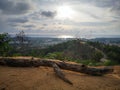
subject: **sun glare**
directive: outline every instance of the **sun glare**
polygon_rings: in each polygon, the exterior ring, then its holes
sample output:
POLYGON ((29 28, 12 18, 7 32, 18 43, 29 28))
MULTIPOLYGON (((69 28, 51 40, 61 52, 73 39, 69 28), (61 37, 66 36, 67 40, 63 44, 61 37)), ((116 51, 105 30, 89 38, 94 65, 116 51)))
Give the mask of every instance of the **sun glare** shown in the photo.
POLYGON ((61 5, 63 6, 59 6, 57 9, 57 18, 60 19, 72 19, 74 15, 74 12, 72 8, 68 5, 61 5))
POLYGON ((57 38, 65 38, 63 39, 71 38, 75 38, 73 36, 67 35, 61 35, 57 38))

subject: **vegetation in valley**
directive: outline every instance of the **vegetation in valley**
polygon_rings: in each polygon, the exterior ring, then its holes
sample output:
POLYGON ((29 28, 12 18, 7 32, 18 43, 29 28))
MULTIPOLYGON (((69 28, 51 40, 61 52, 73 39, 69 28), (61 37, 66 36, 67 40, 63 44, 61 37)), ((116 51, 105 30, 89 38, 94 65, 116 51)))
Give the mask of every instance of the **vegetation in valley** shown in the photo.
POLYGON ((120 63, 120 47, 119 46, 106 44, 97 42, 87 42, 88 44, 93 46, 93 47, 97 48, 103 52, 104 52, 108 59, 115 63, 120 63))
POLYGON ((53 59, 57 59, 65 61, 73 61, 78 63, 82 63, 88 65, 95 65, 93 66, 100 65, 113 65, 120 64, 120 56, 119 58, 120 51, 120 47, 113 45, 106 44, 97 42, 85 41, 78 39, 71 40, 61 43, 53 45, 47 46, 46 48, 36 47, 38 46, 34 47, 31 46, 33 42, 30 41, 30 38, 27 37, 23 31, 16 34, 17 35, 13 38, 12 36, 11 38, 9 34, 0 34, 0 49, 1 51, 0 56, 30 56, 44 58, 53 59))

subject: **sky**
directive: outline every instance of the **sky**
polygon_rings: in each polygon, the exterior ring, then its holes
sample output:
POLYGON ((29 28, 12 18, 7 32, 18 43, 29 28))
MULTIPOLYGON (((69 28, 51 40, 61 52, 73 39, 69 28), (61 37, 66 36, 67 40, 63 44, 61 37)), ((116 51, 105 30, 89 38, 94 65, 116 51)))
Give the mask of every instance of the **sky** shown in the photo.
POLYGON ((16 35, 16 33, 18 33, 23 30, 28 36, 51 37, 57 37, 68 38, 72 37, 79 38, 89 38, 108 37, 120 37, 120 0, 0 0, 0 33, 8 33, 12 35, 16 35))

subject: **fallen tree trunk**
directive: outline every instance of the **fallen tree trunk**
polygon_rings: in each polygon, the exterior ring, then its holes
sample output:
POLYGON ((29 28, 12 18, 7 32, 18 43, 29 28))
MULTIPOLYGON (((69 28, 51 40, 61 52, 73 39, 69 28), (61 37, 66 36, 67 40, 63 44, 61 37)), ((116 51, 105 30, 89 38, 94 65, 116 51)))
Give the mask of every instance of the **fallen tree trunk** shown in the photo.
POLYGON ((99 75, 104 75, 104 74, 112 72, 114 70, 111 68, 94 68, 88 67, 84 65, 80 64, 73 64, 65 62, 53 60, 43 60, 39 59, 35 60, 33 58, 31 59, 21 59, 5 58, 0 58, 0 65, 5 65, 15 67, 33 67, 44 66, 53 67, 56 74, 56 75, 64 81, 68 83, 69 84, 73 85, 73 83, 69 80, 68 80, 60 69, 60 68, 62 69, 74 71, 87 74, 92 75, 97 75, 101 76, 99 75))
POLYGON ((53 67, 53 63, 55 63, 58 67, 62 69, 69 70, 73 71, 87 74, 92 75, 98 75, 96 76, 104 75, 104 74, 112 72, 114 70, 111 68, 106 67, 104 68, 99 68, 87 67, 86 65, 78 64, 73 64, 66 62, 53 60, 49 60, 39 59, 35 60, 31 59, 20 59, 6 58, 0 58, 0 65, 5 65, 15 67, 33 67, 44 66, 53 67))
POLYGON ((64 81, 72 85, 73 85, 73 83, 65 77, 65 76, 58 66, 54 63, 52 64, 54 69, 54 70, 56 73, 56 75, 64 81))

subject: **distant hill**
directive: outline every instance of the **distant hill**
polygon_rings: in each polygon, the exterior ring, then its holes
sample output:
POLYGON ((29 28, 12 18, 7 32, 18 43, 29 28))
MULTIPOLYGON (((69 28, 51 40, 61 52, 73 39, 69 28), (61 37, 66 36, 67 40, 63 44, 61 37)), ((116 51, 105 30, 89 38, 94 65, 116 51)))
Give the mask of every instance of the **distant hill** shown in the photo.
POLYGON ((87 60, 94 59, 99 61, 103 56, 103 54, 98 50, 97 50, 93 47, 88 44, 87 43, 80 40, 72 40, 62 43, 56 45, 50 46, 47 48, 41 50, 42 57, 43 56, 48 58, 57 59, 63 59, 63 60, 65 59, 70 60, 68 59, 73 60, 87 60))
MULTIPOLYGON (((120 63, 120 56, 119 58, 120 51, 119 43, 118 45, 114 44, 111 44, 110 41, 112 42, 114 41, 119 42, 119 38, 113 39, 115 38, 100 38, 88 40, 84 39, 70 39, 52 38, 40 38, 34 37, 36 38, 27 38, 30 39, 30 40, 31 45, 24 45, 24 43, 20 44, 19 43, 15 44, 14 41, 11 45, 11 49, 12 48, 8 53, 8 56, 30 56, 44 58, 52 59, 67 60, 74 61, 78 62, 82 60, 90 60, 100 62, 102 58, 104 60, 106 59, 114 61, 112 63, 115 61, 120 63)), ((89 63, 91 63, 90 61, 89 63)))
POLYGON ((90 41, 92 41, 96 42, 97 41, 103 43, 110 44, 117 43, 115 44, 120 44, 120 38, 97 38, 93 39, 90 39, 90 41))
POLYGON ((85 41, 81 40, 72 40, 58 44, 50 46, 46 48, 40 50, 40 52, 39 52, 41 57, 52 59, 66 60, 75 61, 80 62, 78 61, 85 60, 83 61, 88 60, 92 60, 89 63, 92 61, 99 62, 102 60, 109 60, 105 63, 107 63, 107 65, 112 65, 120 63, 120 59, 119 55, 120 51, 120 47, 116 46, 117 45, 106 44, 98 42, 85 41), (112 63, 111 61, 112 59, 112 63))

